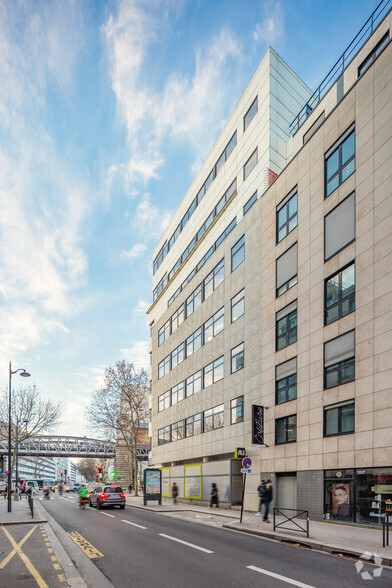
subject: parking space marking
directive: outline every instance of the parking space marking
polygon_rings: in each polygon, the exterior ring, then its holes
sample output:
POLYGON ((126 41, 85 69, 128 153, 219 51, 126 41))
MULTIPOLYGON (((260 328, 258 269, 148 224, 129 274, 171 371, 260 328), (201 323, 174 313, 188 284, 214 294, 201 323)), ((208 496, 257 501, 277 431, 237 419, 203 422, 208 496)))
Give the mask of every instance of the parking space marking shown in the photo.
POLYGON ((142 529, 146 529, 148 528, 141 525, 137 524, 127 520, 122 520, 122 522, 129 524, 142 529))
POLYGON ((113 515, 100 511, 99 510, 100 514, 113 518, 116 518, 115 515, 113 515))
POLYGON ((251 566, 246 566, 247 568, 265 575, 272 577, 300 588, 314 588, 314 587, 281 575, 273 572, 250 565, 251 566))
MULTIPOLYGON (((21 548, 25 542, 38 526, 35 525, 20 542, 20 543, 16 545, 17 546, 13 545, 14 548, 12 552, 0 563, 0 569, 3 569, 12 558, 17 552, 17 548, 21 548)), ((2 527, 3 531, 9 539, 9 535, 8 531, 6 531, 5 527, 2 527)))
POLYGON ((159 535, 163 537, 179 543, 183 544, 187 546, 201 551, 210 554, 214 553, 214 552, 205 548, 196 545, 177 538, 164 534, 160 533, 159 535))
POLYGON ((104 555, 98 550, 88 541, 81 535, 76 531, 71 531, 67 533, 71 538, 90 559, 94 559, 100 557, 104 557, 104 555))
MULTIPOLYGON (((18 545, 10 534, 4 526, 3 529, 4 532, 14 548, 14 552, 18 553, 24 563, 26 567, 37 583, 40 588, 49 588, 45 581, 35 568, 29 559, 24 553, 21 548, 21 546, 27 539, 37 527, 37 525, 35 525, 32 530, 28 533, 22 541, 18 545)), ((0 566, 2 567, 6 566, 5 559, 0 566)), ((10 558, 5 558, 9 560, 10 558)))

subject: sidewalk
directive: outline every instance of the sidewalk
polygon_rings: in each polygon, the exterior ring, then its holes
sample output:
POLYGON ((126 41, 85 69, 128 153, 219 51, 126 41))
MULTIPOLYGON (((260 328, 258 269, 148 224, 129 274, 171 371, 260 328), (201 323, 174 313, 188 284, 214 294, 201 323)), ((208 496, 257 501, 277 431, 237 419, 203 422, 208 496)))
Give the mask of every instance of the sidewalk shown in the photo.
POLYGON ((31 516, 31 512, 27 498, 23 496, 22 500, 16 501, 12 500, 11 505, 11 513, 8 513, 8 503, 6 499, 0 497, 0 525, 34 524, 44 522, 46 522, 46 518, 39 514, 37 509, 35 507, 37 502, 34 498, 34 517, 31 516))
MULTIPOLYGON (((290 543, 335 554, 339 554, 356 557, 361 557, 374 561, 374 557, 381 558, 382 562, 378 560, 376 564, 392 566, 392 546, 382 548, 382 530, 357 527, 353 525, 347 525, 311 520, 309 524, 309 539, 305 533, 297 532, 292 529, 284 530, 280 528, 274 532, 272 518, 270 523, 264 523, 261 517, 256 517, 254 513, 244 512, 242 524, 240 520, 240 511, 228 509, 211 509, 207 507, 191 504, 180 504, 174 505, 171 499, 162 499, 162 506, 155 502, 149 502, 147 506, 143 506, 143 496, 127 495, 126 504, 134 508, 138 508, 154 512, 169 513, 191 512, 208 514, 222 517, 222 527, 237 531, 248 533, 283 542, 290 543), (366 557, 366 552, 372 556, 366 557)), ((392 545, 392 533, 390 533, 390 542, 392 545)), ((276 522, 281 522, 283 518, 279 518, 276 522)), ((305 521, 299 523, 305 527, 305 521)))

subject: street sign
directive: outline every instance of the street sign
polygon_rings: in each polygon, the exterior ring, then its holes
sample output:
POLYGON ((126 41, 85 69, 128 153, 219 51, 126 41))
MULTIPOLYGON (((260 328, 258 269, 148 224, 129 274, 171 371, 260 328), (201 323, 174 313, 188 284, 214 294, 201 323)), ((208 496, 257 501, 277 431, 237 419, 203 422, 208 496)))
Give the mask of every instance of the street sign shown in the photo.
POLYGON ((251 470, 250 469, 242 468, 240 469, 242 470, 240 470, 242 474, 248 474, 246 473, 250 474, 251 472, 251 470))
POLYGON ((245 457, 242 461, 242 464, 243 468, 248 469, 250 468, 252 463, 250 458, 249 457, 245 457))
POLYGON ((244 448, 236 448, 235 451, 235 458, 241 458, 241 459, 246 457, 246 449, 244 448))

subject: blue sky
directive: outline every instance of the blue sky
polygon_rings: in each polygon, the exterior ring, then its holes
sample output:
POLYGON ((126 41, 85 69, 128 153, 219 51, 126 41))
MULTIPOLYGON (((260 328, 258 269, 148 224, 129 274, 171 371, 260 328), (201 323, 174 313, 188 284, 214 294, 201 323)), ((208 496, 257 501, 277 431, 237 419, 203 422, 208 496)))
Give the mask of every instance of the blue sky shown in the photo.
MULTIPOLYGON (((34 1, 0 0, 0 347, 0 386, 7 387, 8 363, 28 369, 44 395, 62 403, 63 419, 59 434, 88 434, 83 413, 91 392, 100 384, 104 368, 123 358, 148 368, 148 331, 146 311, 152 299, 152 250, 270 44, 311 88, 316 88, 378 3, 370 0, 313 1, 291 0, 270 1, 260 0, 83 0, 34 1)), ((14 377, 13 385, 27 384, 14 377)))

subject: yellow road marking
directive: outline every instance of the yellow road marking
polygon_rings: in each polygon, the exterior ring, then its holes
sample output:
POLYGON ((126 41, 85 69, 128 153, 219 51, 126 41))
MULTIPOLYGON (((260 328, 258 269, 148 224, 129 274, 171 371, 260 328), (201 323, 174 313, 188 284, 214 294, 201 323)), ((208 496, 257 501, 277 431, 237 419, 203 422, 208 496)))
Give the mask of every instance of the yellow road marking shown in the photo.
POLYGON ((56 563, 53 563, 53 566, 56 571, 60 570, 61 568, 60 564, 56 563))
POLYGON ((52 561, 57 561, 57 560, 56 556, 52 555, 51 558, 52 561))
MULTIPOLYGON (((14 548, 12 552, 2 561, 0 565, 0 569, 3 569, 12 558, 17 552, 17 548, 21 548, 22 546, 29 537, 34 531, 37 527, 38 526, 34 526, 18 545, 14 546, 14 548)), ((7 533, 5 527, 2 527, 2 528, 4 532, 8 537, 8 531, 7 533)))
POLYGON ((72 531, 67 533, 73 540, 82 550, 90 559, 101 557, 105 556, 99 551, 88 541, 76 531, 72 531))
POLYGON ((52 548, 48 548, 48 553, 50 553, 48 554, 53 553, 53 549, 52 548))
MULTIPOLYGON (((35 568, 29 559, 23 552, 20 548, 20 544, 17 544, 16 542, 8 532, 4 526, 3 529, 4 532, 13 546, 15 551, 18 553, 28 570, 31 574, 37 583, 40 588, 49 588, 48 586, 41 576, 35 568)), ((36 527, 36 525, 30 533, 25 537, 25 541, 32 532, 36 527)))
POLYGON ((61 582, 65 582, 66 580, 65 575, 63 574, 58 574, 59 581, 61 582))

